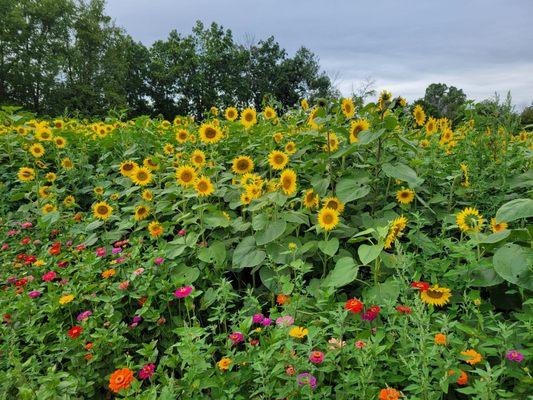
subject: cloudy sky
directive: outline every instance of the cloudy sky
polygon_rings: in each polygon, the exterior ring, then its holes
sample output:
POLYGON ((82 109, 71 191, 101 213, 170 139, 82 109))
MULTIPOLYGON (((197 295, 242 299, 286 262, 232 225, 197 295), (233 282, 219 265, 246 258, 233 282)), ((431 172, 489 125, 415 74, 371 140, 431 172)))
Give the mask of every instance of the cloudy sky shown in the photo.
POLYGON ((251 37, 258 41, 271 35, 291 54, 300 46, 307 46, 319 57, 322 67, 332 78, 343 94, 347 95, 358 88, 365 79, 372 78, 377 90, 386 89, 412 100, 423 96, 425 87, 432 82, 442 82, 462 88, 469 97, 480 100, 492 96, 496 91, 504 95, 510 89, 515 104, 521 108, 533 102, 533 0, 376 0, 368 1, 346 0, 272 0, 268 1, 246 0, 108 0, 107 12, 137 40, 149 46, 154 40, 165 39, 171 29, 188 34, 197 19, 209 24, 214 21, 232 30, 237 42, 247 43, 251 37))

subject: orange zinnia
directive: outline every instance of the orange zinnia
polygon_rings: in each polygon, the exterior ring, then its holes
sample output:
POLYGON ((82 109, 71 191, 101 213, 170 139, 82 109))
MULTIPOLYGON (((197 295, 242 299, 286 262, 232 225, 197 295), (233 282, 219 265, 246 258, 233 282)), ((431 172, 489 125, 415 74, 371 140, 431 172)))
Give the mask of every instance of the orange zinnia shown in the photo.
POLYGON ((113 392, 118 393, 122 389, 128 389, 134 380, 134 375, 133 371, 127 368, 123 368, 125 369, 120 369, 115 371, 110 377, 109 387, 113 392))
POLYGON ((401 397, 401 393, 396 390, 392 388, 381 389, 379 396, 379 400, 397 400, 401 397))
POLYGON ((469 349, 460 353, 462 355, 468 358, 464 361, 470 365, 474 365, 482 361, 482 357, 479 353, 472 349, 469 349))

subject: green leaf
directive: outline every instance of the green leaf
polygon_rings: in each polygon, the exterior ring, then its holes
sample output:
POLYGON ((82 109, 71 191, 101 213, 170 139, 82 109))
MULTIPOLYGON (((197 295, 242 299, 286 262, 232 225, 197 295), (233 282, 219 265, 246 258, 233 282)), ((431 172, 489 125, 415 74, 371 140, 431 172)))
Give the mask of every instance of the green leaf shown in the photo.
POLYGON ((361 187, 360 180, 356 179, 343 179, 336 185, 336 192, 337 196, 341 202, 346 203, 363 197, 367 195, 370 191, 370 187, 365 185, 361 187))
POLYGON ((336 261, 335 267, 327 276, 323 281, 323 285, 325 286, 338 288, 346 285, 357 279, 358 267, 352 257, 343 257, 336 261))
POLYGON ((367 130, 360 132, 357 136, 359 140, 354 144, 361 146, 359 145, 364 145, 369 144, 373 142, 379 138, 385 133, 385 129, 380 129, 379 131, 375 132, 374 132, 367 130))
POLYGON ((339 241, 336 237, 327 241, 322 241, 318 242, 318 246, 321 251, 325 254, 331 256, 331 257, 335 255, 338 249, 339 245, 339 241))
POLYGON ((511 234, 510 230, 505 229, 505 230, 491 234, 487 236, 480 238, 479 243, 482 244, 491 244, 499 242, 505 239, 511 234))
POLYGON ((315 175, 311 180, 311 184, 314 190, 315 191, 316 191, 319 196, 323 196, 326 194, 328 186, 329 186, 330 182, 329 178, 324 178, 323 179, 321 175, 315 175))
POLYGON ((367 265, 378 257, 381 252, 383 248, 383 244, 369 245, 363 244, 358 247, 358 255, 363 265, 367 265))
POLYGON ((394 303, 398 297, 400 293, 400 284, 396 280, 390 279, 386 281, 370 288, 364 289, 362 296, 365 303, 378 304, 382 305, 388 302, 394 303))
POLYGON ((230 222, 222 212, 213 212, 215 213, 210 213, 203 216, 203 221, 205 225, 206 226, 211 228, 224 227, 228 227, 230 224, 230 222))
POLYGON ((104 222, 100 220, 96 220, 90 223, 86 226, 86 231, 91 231, 96 229, 104 224, 104 222))
POLYGON ((214 263, 218 265, 222 264, 226 257, 226 249, 224 243, 220 242, 213 242, 210 246, 206 248, 202 248, 198 253, 198 258, 202 261, 209 263, 214 263))
POLYGON ((533 290, 533 273, 532 269, 533 263, 533 250, 525 247, 510 243, 499 248, 495 253, 493 257, 493 262, 495 270, 501 277, 507 281, 529 290, 533 290))
POLYGON ((261 231, 257 232, 255 236, 257 245, 263 245, 271 242, 275 240, 281 236, 284 232, 286 228, 287 224, 285 220, 276 220, 266 225, 266 229, 261 231))
POLYGON ((388 176, 408 183, 414 186, 417 186, 423 183, 425 181, 423 179, 418 177, 416 173, 413 169, 406 165, 398 162, 394 164, 388 163, 383 164, 382 169, 384 173, 388 176))
POLYGON ((527 218, 533 217, 533 199, 522 198, 513 200, 501 206, 496 213, 496 217, 495 218, 497 223, 504 222, 510 222, 518 219, 527 218))
POLYGON ((387 115, 384 119, 385 128, 390 131, 394 129, 398 124, 398 121, 396 117, 395 116, 390 114, 391 115, 387 115))
POLYGON ((254 267, 262 263, 266 257, 266 253, 263 251, 257 249, 254 237, 246 237, 241 241, 235 249, 233 256, 233 265, 236 269, 249 268, 254 267))
POLYGON ((172 273, 172 281, 174 285, 178 285, 189 284, 194 282, 200 277, 200 272, 198 268, 188 267, 184 265, 179 265, 172 273))

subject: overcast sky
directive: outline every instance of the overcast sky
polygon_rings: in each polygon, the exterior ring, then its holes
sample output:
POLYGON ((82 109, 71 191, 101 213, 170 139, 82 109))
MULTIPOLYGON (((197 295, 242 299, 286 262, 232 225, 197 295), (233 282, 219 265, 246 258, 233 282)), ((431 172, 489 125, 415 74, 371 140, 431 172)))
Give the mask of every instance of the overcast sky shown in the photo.
POLYGON ((441 82, 462 88, 470 98, 481 100, 492 96, 496 90, 503 95, 510 89, 515 104, 521 108, 533 102, 533 0, 376 0, 368 1, 346 0, 276 0, 264 1, 242 0, 107 0, 107 12, 137 40, 149 45, 156 40, 166 38, 170 29, 189 34, 197 19, 209 24, 214 21, 232 30, 235 40, 245 44, 252 36, 256 41, 272 35, 291 54, 301 46, 309 47, 319 58, 321 65, 344 95, 348 95, 367 78, 372 78, 378 91, 385 89, 412 100, 423 96, 425 87, 432 82, 441 82))

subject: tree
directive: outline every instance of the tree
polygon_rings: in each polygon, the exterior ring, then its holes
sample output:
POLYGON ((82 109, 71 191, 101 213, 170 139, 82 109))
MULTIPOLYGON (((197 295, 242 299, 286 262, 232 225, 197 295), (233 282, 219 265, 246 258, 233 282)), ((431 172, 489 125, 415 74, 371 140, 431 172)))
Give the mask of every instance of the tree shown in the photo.
POLYGON ((520 115, 521 124, 525 129, 525 127, 529 127, 529 128, 533 127, 533 102, 530 106, 525 108, 520 115))
POLYGON ((426 89, 422 104, 424 108, 428 113, 430 115, 437 118, 445 117, 455 122, 462 117, 461 112, 461 108, 466 102, 467 98, 463 90, 452 86, 448 87, 445 83, 431 83, 426 89))

